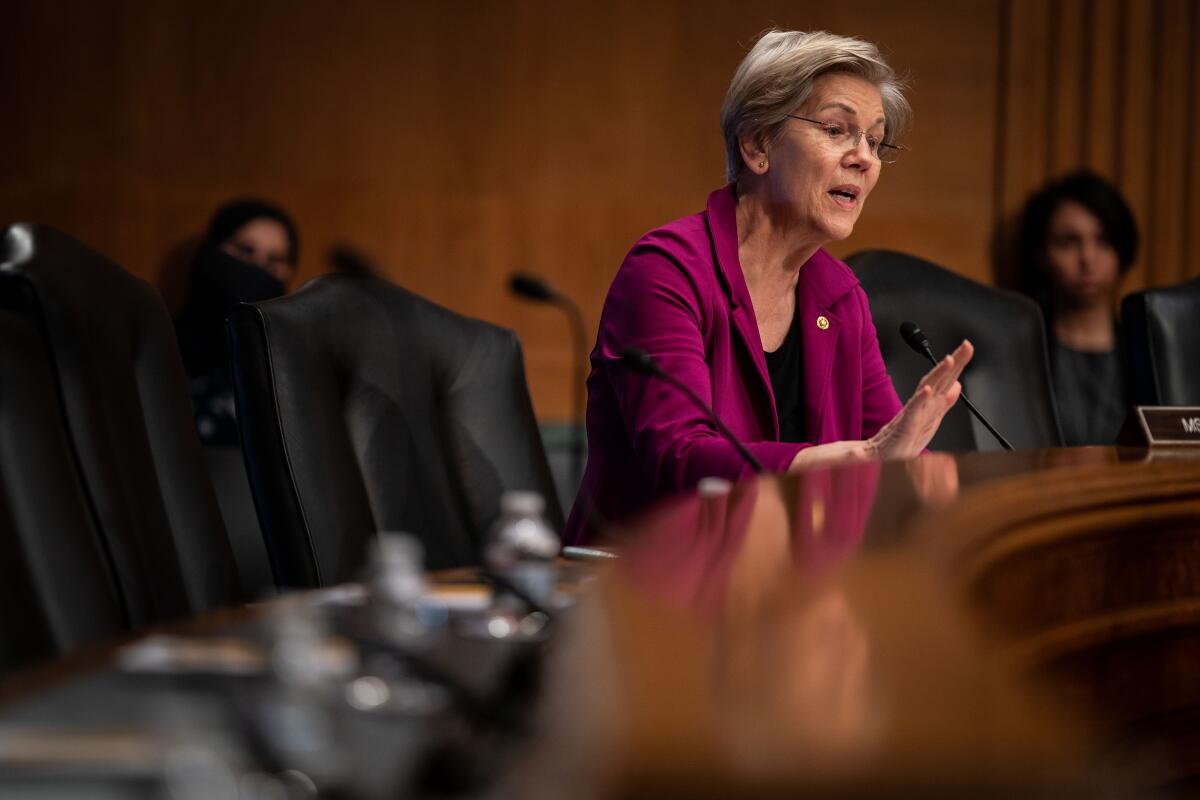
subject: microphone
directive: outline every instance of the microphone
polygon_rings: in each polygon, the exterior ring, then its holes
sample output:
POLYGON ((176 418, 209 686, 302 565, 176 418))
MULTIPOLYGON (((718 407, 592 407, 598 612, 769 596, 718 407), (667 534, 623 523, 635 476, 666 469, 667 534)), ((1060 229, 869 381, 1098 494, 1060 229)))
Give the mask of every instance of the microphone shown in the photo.
POLYGON ((517 272, 510 277, 509 288, 515 294, 528 300, 556 305, 567 314, 574 350, 574 378, 572 388, 572 415, 576 430, 573 432, 571 446, 571 475, 576 487, 581 482, 583 467, 583 443, 577 434, 577 429, 584 424, 584 391, 586 383, 587 346, 584 320, 579 306, 567 296, 559 292, 541 277, 530 273, 517 272))
POLYGON ((639 347, 628 347, 621 352, 621 360, 636 372, 660 379, 682 392, 704 415, 709 421, 713 423, 721 435, 735 447, 743 459, 757 472, 765 472, 764 467, 748 448, 737 438, 702 399, 690 387, 664 372, 653 357, 639 347))
POLYGON ((510 278, 510 289, 516 294, 528 299, 540 302, 548 302, 555 303, 563 299, 553 287, 543 279, 538 276, 528 273, 515 273, 510 278))
MULTIPOLYGON (((934 355, 927 337, 915 323, 910 321, 904 321, 900 327, 900 333, 905 342, 917 353, 925 356, 932 364, 937 365, 939 361, 934 355)), ((1005 450, 1012 451, 1013 447, 982 414, 968 398, 964 389, 960 393, 960 398, 969 410, 997 440, 1005 450)))

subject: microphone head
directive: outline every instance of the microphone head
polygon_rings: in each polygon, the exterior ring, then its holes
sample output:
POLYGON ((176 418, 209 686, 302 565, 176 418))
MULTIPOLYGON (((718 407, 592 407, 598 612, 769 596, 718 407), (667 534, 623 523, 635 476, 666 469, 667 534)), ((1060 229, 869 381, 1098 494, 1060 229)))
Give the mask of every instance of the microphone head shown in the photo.
POLYGON ((916 352, 923 355, 931 349, 929 341, 918 326, 914 322, 906 321, 900 325, 900 333, 905 342, 916 352))
POLYGON ((555 302, 560 297, 550 284, 540 277, 530 273, 515 273, 510 277, 509 286, 511 291, 524 298, 540 302, 555 302))
POLYGON ((648 375, 661 375, 661 369, 653 358, 641 348, 635 347, 627 347, 621 353, 622 361, 632 369, 637 372, 648 375))

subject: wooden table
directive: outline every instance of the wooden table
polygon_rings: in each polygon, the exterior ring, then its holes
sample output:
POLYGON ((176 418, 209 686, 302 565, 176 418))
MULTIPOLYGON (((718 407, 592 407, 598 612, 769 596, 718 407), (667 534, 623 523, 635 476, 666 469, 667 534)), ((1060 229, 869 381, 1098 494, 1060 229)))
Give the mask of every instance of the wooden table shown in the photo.
MULTIPOLYGON (((339 716, 342 743, 359 796, 667 797, 884 796, 1189 796, 1197 787, 1200 757, 1200 458, 1184 453, 1085 448, 950 457, 933 455, 908 463, 869 464, 741 483, 728 492, 670 500, 625 528, 617 560, 600 564, 536 661, 513 673, 502 646, 441 640, 442 666, 506 702, 502 714, 519 718, 512 730, 480 722, 470 707, 423 719, 339 716)), ((155 681, 119 673, 95 655, 59 669, 52 685, 25 675, 0 685, 0 730, 30 723, 62 729, 167 723, 190 736, 218 737, 257 689, 230 681, 155 681)), ((256 615, 216 618, 215 632, 244 631, 256 615)))
POLYGON ((667 503, 631 526, 618 546, 623 554, 581 603, 548 668, 540 718, 545 729, 511 784, 519 796, 714 797, 775 796, 1109 796, 1190 794, 1200 765, 1200 457, 1105 447, 949 457, 934 454, 910 463, 869 464, 740 484, 727 493, 667 503))

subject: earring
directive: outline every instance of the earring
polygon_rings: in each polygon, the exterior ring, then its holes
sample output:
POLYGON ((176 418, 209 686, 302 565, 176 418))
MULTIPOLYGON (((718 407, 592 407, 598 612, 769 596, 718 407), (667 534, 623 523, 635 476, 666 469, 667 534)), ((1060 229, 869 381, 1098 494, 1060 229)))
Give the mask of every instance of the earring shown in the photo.
POLYGON ((760 168, 764 168, 767 166, 767 162, 764 160, 759 162, 759 166, 760 168))

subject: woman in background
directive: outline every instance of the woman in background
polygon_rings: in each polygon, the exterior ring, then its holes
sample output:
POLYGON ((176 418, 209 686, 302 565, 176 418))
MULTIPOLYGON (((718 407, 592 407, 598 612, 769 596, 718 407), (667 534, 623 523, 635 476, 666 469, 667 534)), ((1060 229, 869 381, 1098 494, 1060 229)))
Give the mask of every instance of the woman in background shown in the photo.
POLYGON ((589 459, 577 501, 563 536, 568 544, 594 539, 596 518, 622 519, 658 498, 692 486, 708 475, 736 480, 754 470, 680 391, 663 381, 634 371, 621 357, 626 348, 638 347, 705 400, 766 470, 780 473, 838 461, 913 457, 922 451, 961 392, 957 378, 973 353, 966 341, 924 377, 910 401, 902 407, 884 366, 865 294, 850 269, 821 248, 849 235, 885 163, 894 159, 910 111, 898 80, 872 43, 822 32, 769 31, 760 38, 736 70, 721 110, 729 184, 710 195, 706 210, 647 233, 628 254, 609 289, 592 358, 587 416, 589 459))
POLYGON ((280 207, 258 200, 238 200, 220 207, 214 215, 194 259, 189 297, 176 320, 176 330, 191 392, 196 423, 201 440, 207 444, 237 445, 239 441, 225 327, 228 312, 236 302, 255 302, 283 295, 295 271, 299 253, 298 232, 290 217, 280 207))
POLYGON ((1031 197, 1024 210, 1021 227, 1021 266, 1025 291, 1042 305, 1049 340, 1051 369, 1061 425, 1066 445, 1112 444, 1127 414, 1127 394, 1122 365, 1116 312, 1119 283, 1137 255, 1138 233, 1131 211, 1116 187, 1089 171, 1078 171, 1048 185, 1031 197))

